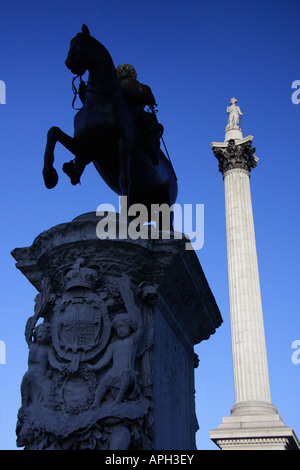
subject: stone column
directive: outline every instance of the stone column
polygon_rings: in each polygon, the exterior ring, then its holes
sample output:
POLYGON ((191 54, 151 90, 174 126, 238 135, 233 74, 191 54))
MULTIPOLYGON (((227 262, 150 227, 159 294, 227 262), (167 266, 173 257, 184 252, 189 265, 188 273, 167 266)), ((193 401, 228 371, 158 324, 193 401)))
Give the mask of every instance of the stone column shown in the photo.
POLYGON ((276 412, 271 403, 262 307, 253 217, 249 178, 251 169, 255 167, 257 162, 251 143, 253 138, 249 137, 235 145, 234 140, 230 140, 225 148, 213 148, 218 159, 224 180, 228 270, 230 309, 235 397, 235 405, 233 412, 242 412, 243 408, 259 409, 263 407, 268 411, 276 412))
POLYGON ((258 267, 249 179, 249 171, 242 169, 232 169, 224 173, 226 222, 229 292, 231 319, 232 347, 236 407, 251 406, 270 406, 271 401, 263 318, 258 267))
POLYGON ((250 187, 250 171, 257 166, 258 159, 254 154, 255 150, 252 146, 252 136, 243 138, 240 128, 227 125, 224 143, 211 143, 213 151, 219 162, 219 169, 224 178, 229 294, 235 400, 230 417, 223 419, 223 423, 215 430, 210 432, 211 437, 221 449, 281 449, 296 448, 300 445, 292 430, 284 425, 271 401, 265 337, 258 267, 250 187))
POLYGON ((28 371, 24 375, 21 387, 22 404, 18 414, 17 445, 28 450, 82 450, 86 449, 99 450, 194 450, 197 427, 194 398, 194 344, 208 338, 222 322, 220 314, 195 252, 185 250, 186 239, 139 239, 123 238, 130 231, 127 221, 117 221, 116 213, 106 216, 117 230, 115 239, 98 239, 97 228, 100 218, 91 213, 80 216, 71 222, 55 226, 37 236, 30 247, 15 249, 12 254, 17 261, 17 267, 37 289, 35 312, 26 322, 25 336, 29 349, 28 371))

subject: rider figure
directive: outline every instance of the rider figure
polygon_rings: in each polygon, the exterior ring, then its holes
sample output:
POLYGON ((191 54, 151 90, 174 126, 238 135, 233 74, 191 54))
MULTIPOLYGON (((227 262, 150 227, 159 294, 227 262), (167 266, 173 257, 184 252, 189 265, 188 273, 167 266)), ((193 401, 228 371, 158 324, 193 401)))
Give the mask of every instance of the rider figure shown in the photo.
MULTIPOLYGON (((132 114, 135 126, 138 130, 138 145, 141 145, 146 154, 149 156, 154 165, 158 164, 160 152, 160 139, 164 130, 163 126, 158 122, 154 111, 151 113, 144 110, 144 106, 149 106, 153 110, 156 105, 155 99, 149 86, 143 84, 137 81, 137 73, 131 64, 123 64, 118 66, 116 70, 120 84, 123 97, 129 108, 132 114)), ((84 170, 88 162, 80 156, 76 156, 75 159, 63 165, 63 170, 70 178, 72 184, 75 185, 80 182, 80 177, 84 170)), ((86 93, 86 85, 81 79, 79 89, 79 97, 84 105, 86 93)))
POLYGON ((143 107, 148 106, 153 109, 156 104, 155 99, 149 86, 140 83, 137 79, 137 74, 133 66, 129 64, 122 64, 117 67, 117 73, 121 88, 122 94, 127 104, 131 111, 134 121, 134 123, 140 135, 141 144, 145 152, 151 159, 154 164, 157 166, 160 152, 160 139, 163 133, 163 126, 158 123, 155 113, 146 112, 143 107))

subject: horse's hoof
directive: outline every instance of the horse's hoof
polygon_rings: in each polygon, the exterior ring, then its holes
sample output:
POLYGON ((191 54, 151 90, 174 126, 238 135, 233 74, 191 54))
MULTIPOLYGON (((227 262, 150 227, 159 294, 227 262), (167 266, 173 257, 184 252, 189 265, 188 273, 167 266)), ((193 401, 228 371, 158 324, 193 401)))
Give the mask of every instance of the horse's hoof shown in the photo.
POLYGON ((69 175, 72 175, 74 171, 74 163, 73 161, 69 161, 71 162, 64 163, 62 168, 64 173, 66 173, 70 178, 71 176, 69 175))
POLYGON ((76 173, 75 165, 73 161, 71 161, 64 164, 62 168, 65 174, 66 173, 69 177, 72 185, 76 185, 76 184, 80 183, 80 175, 79 177, 76 173))
POLYGON ((58 181, 58 175, 55 169, 53 168, 49 170, 43 170, 43 174, 45 185, 48 189, 51 189, 55 187, 58 181))

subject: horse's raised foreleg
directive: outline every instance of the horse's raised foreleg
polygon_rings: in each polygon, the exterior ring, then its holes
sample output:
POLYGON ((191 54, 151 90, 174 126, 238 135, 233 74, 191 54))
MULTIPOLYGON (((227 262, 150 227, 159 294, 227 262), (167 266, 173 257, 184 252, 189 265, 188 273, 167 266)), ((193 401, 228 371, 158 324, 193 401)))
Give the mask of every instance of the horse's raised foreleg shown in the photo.
MULTIPOLYGON (((47 140, 44 158, 43 176, 46 187, 50 189, 56 186, 58 180, 58 176, 56 171, 53 166, 54 160, 54 151, 56 143, 59 142, 73 154, 77 156, 82 154, 81 146, 78 141, 72 137, 63 132, 59 127, 53 127, 48 130, 47 136, 47 140)), ((85 164, 81 172, 82 174, 85 164)))

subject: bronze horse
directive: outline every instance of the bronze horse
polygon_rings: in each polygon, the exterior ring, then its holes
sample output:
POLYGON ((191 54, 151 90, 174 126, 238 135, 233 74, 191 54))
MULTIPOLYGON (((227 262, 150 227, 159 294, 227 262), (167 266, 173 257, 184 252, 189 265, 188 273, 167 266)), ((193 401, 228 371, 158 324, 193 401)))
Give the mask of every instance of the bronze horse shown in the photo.
POLYGON ((50 189, 57 185, 58 175, 53 166, 55 144, 59 142, 76 156, 73 161, 64 164, 63 169, 70 178, 72 184, 77 184, 86 165, 92 161, 100 175, 110 188, 119 195, 128 196, 128 206, 137 203, 143 204, 148 208, 153 204, 161 204, 165 203, 170 206, 175 203, 178 189, 176 178, 172 165, 160 149, 157 163, 151 160, 140 143, 138 127, 135 122, 131 111, 123 96, 116 69, 109 53, 103 45, 90 35, 88 28, 83 24, 82 31, 71 40, 69 52, 65 63, 72 73, 80 77, 88 70, 89 74, 82 108, 76 114, 74 120, 74 137, 70 137, 57 127, 53 127, 48 131, 44 162, 43 174, 46 187, 50 189))

